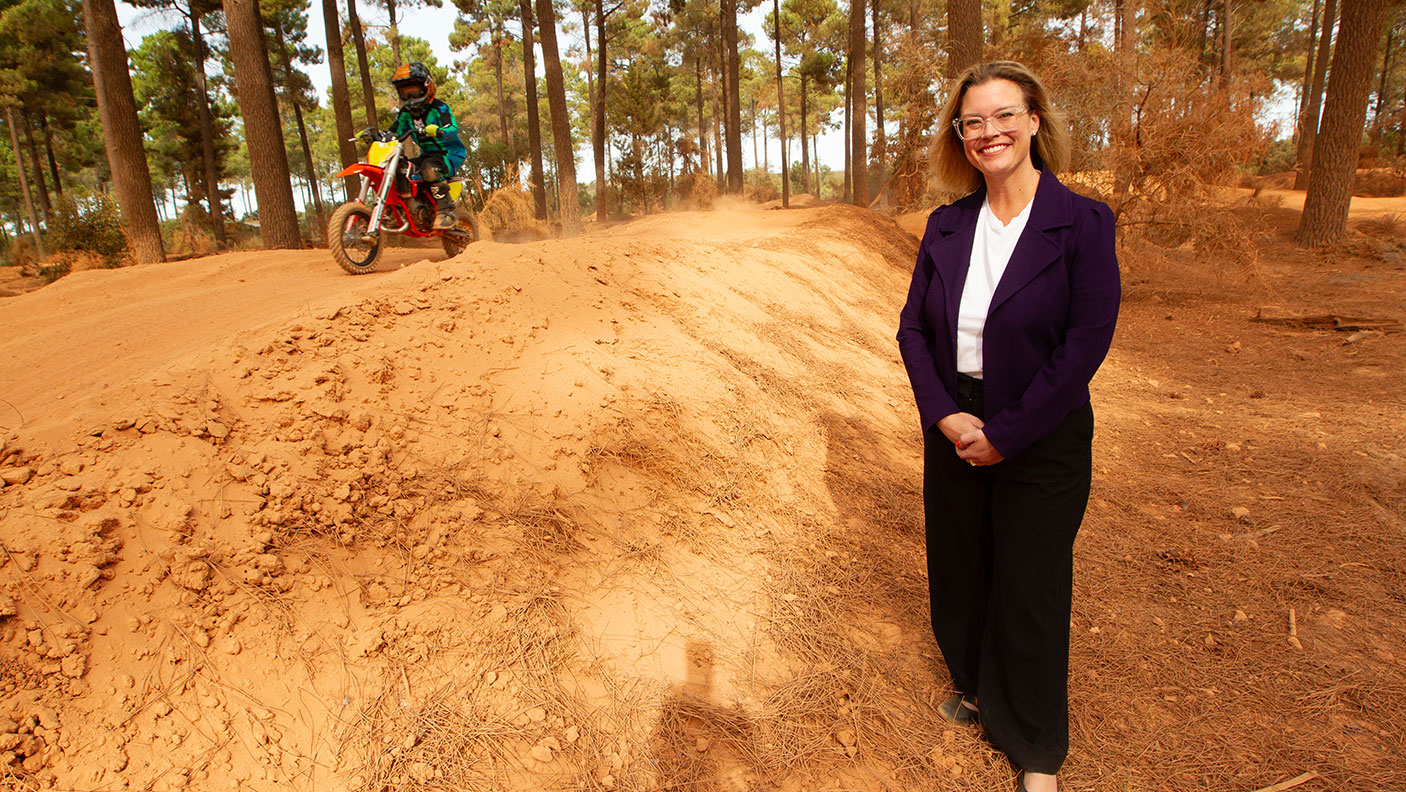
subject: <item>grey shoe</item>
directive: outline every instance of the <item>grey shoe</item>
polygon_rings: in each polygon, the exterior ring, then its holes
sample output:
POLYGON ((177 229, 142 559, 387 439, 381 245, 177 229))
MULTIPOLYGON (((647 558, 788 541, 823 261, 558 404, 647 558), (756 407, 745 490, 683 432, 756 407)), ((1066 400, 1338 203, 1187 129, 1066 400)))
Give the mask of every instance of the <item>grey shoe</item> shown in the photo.
POLYGON ((951 722, 964 725, 979 723, 979 712, 971 707, 963 705, 965 700, 975 704, 975 699, 969 699, 962 694, 956 693, 937 706, 939 714, 945 719, 951 722))
POLYGON ((436 215, 433 225, 433 230, 445 230, 454 228, 457 223, 455 216, 452 212, 441 212, 436 215))

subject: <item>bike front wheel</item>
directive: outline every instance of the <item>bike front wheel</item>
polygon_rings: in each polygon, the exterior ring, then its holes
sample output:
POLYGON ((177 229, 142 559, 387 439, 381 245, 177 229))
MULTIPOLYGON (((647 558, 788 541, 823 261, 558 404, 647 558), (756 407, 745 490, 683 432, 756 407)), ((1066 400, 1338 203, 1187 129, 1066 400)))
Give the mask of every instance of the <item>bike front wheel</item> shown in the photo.
POLYGON ((334 258, 343 270, 353 275, 366 274, 375 271, 381 257, 383 244, 379 236, 373 237, 369 235, 372 210, 360 202, 352 201, 341 205, 334 211, 328 224, 327 237, 328 246, 334 258))

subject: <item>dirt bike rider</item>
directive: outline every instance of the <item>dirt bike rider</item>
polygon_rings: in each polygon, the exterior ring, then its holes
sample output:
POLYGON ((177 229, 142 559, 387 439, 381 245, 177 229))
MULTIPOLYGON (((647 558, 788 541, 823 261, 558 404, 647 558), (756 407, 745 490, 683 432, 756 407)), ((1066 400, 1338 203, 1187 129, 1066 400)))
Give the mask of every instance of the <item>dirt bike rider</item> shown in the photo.
POLYGON ((436 204, 437 214, 433 224, 433 229, 448 229, 455 227, 456 219, 447 179, 452 177, 468 155, 458 133, 458 127, 450 107, 444 102, 435 98, 435 82, 424 64, 418 61, 400 65, 391 80, 401 104, 392 126, 392 133, 398 138, 412 131, 422 153, 413 161, 436 204))

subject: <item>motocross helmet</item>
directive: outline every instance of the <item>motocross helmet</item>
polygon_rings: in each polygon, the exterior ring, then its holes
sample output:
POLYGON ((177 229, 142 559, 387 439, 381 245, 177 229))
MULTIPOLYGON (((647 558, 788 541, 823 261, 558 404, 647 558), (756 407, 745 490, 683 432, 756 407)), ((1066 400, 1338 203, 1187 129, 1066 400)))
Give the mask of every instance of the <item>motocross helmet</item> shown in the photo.
POLYGON ((428 69, 419 61, 399 65, 391 80, 403 108, 418 115, 424 112, 435 99, 435 83, 428 69))

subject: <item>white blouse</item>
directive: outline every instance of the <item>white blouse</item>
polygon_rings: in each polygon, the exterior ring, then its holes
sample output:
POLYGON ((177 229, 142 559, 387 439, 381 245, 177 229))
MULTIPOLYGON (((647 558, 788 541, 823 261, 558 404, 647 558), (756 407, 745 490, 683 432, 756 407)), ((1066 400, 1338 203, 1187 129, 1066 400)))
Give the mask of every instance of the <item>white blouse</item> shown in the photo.
POLYGON ((979 215, 968 268, 957 317, 957 369, 961 373, 978 378, 983 377, 983 340, 984 326, 992 297, 1008 264, 1015 246, 1028 221, 1033 203, 1033 198, 1008 224, 1003 225, 990 209, 989 202, 984 201, 979 215))

